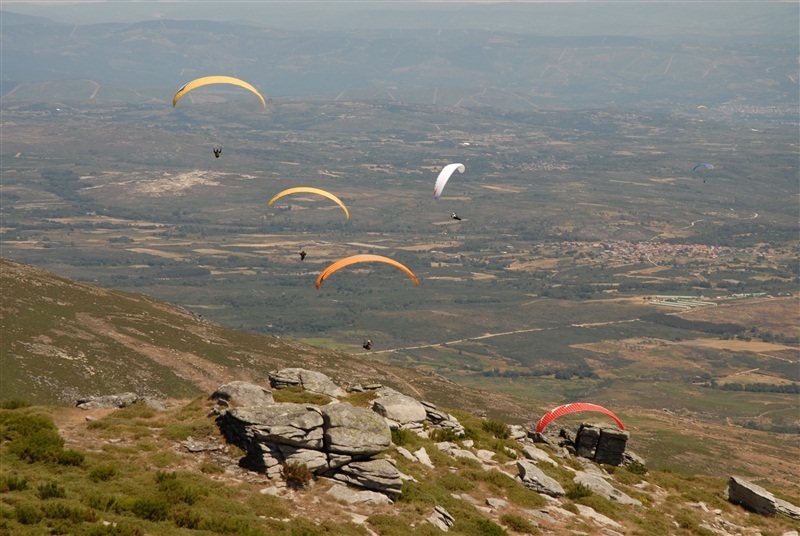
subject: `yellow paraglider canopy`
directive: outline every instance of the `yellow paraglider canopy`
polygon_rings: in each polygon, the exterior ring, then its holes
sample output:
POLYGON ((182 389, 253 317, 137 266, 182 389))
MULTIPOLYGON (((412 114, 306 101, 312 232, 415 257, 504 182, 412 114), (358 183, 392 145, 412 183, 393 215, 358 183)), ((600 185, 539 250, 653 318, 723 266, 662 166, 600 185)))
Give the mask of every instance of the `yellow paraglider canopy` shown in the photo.
POLYGON ((347 219, 349 219, 349 212, 347 208, 338 197, 331 193, 321 189, 309 187, 296 187, 287 189, 279 193, 270 200, 268 204, 268 208, 276 201, 284 196, 296 193, 314 193, 325 197, 337 203, 345 212, 347 219))
POLYGON ((188 83, 179 89, 173 98, 173 107, 175 107, 178 101, 187 93, 199 87, 211 84, 220 84, 220 83, 236 85, 249 90, 257 95, 260 99, 265 110, 266 110, 266 102, 263 96, 250 84, 237 78, 226 76, 209 76, 196 79, 188 83))
POLYGON ((368 254, 359 254, 336 261, 321 272, 317 279, 315 285, 318 290, 324 280, 334 272, 342 268, 356 263, 367 262, 382 262, 396 267, 403 271, 410 276, 418 287, 419 281, 412 271, 402 264, 390 258, 378 255, 368 254))

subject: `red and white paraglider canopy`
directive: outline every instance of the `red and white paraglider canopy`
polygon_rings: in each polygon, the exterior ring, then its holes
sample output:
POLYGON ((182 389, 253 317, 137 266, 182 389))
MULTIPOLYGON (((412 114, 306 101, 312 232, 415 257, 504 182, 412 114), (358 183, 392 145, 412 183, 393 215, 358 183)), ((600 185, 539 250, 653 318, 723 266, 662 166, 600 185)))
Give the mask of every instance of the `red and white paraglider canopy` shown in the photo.
POLYGON ((538 421, 536 428, 536 432, 541 433, 550 422, 558 417, 572 413, 583 411, 592 411, 602 413, 612 418, 623 431, 626 429, 621 421, 613 412, 601 406, 590 403, 572 403, 557 407, 549 411, 538 421))

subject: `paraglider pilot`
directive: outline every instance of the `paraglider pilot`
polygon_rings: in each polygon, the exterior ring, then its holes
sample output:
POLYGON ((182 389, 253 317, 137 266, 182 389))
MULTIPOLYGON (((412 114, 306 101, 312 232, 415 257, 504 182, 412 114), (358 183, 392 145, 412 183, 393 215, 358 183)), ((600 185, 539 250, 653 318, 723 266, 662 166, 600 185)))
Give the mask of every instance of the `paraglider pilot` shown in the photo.
POLYGON ((371 346, 372 342, 371 339, 367 339, 362 346, 363 348, 367 350, 371 350, 371 346))
POLYGON ((221 148, 217 149, 218 148, 214 148, 213 151, 216 158, 219 158, 221 154, 221 148))
POLYGON ((299 253, 302 262, 306 256, 308 254, 303 250, 302 249, 299 253))
POLYGON ((459 220, 460 222, 461 218, 457 215, 458 214, 454 212, 451 214, 451 218, 455 219, 453 220, 459 220))

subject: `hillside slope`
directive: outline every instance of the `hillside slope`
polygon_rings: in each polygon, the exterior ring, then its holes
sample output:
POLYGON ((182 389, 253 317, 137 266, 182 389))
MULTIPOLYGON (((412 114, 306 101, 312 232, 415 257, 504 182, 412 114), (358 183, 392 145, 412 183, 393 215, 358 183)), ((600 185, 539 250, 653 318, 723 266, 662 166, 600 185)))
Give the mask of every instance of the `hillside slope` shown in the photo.
POLYGON ((79 283, 9 259, 0 259, 2 341, 0 347, 0 392, 3 398, 23 398, 34 404, 72 404, 78 397, 129 391, 145 396, 164 398, 186 398, 212 391, 221 384, 234 380, 268 383, 268 372, 289 366, 302 367, 322 371, 342 384, 379 382, 390 385, 419 398, 469 411, 478 409, 517 420, 531 419, 530 409, 509 397, 464 388, 439 376, 379 363, 360 357, 321 349, 273 337, 243 333, 224 328, 184 309, 145 296, 79 283))

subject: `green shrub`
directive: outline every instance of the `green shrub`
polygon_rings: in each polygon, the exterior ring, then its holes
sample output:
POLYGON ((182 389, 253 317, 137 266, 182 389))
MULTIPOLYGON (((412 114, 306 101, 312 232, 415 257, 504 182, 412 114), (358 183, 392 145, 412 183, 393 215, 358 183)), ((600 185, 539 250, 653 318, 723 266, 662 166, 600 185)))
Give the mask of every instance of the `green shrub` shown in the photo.
POLYGON ((435 429, 430 432, 429 437, 432 441, 437 442, 442 442, 446 441, 450 442, 454 442, 462 438, 451 429, 435 429))
POLYGON ((30 433, 12 441, 9 450, 21 459, 29 463, 57 463, 63 451, 64 440, 60 436, 57 431, 50 429, 42 429, 30 433))
POLYGON ((474 518, 476 519, 456 520, 453 528, 454 532, 468 536, 509 536, 507 531, 492 521, 484 518, 474 518))
POLYGON ((541 508, 547 505, 547 501, 540 494, 521 485, 517 485, 511 488, 508 488, 506 492, 508 501, 520 507, 532 509, 541 508))
POLYGON ((26 436, 38 431, 44 430, 57 431, 57 429, 51 418, 45 416, 10 410, 0 410, 0 438, 12 441, 26 436))
POLYGON ((68 520, 74 523, 91 522, 96 522, 98 518, 97 513, 90 509, 70 506, 61 502, 52 502, 43 504, 43 513, 46 518, 55 519, 61 519, 68 520))
POLYGON ((506 424, 500 421, 490 420, 484 420, 481 424, 482 429, 487 432, 491 433, 495 438, 500 439, 508 439, 510 436, 510 430, 506 424))
POLYGON ((29 525, 38 523, 43 519, 43 515, 39 509, 32 505, 28 504, 17 504, 14 509, 14 516, 18 522, 24 525, 29 525))
POLYGON ((213 420, 205 419, 203 420, 195 420, 172 423, 165 426, 161 431, 161 435, 166 438, 175 441, 181 441, 185 440, 189 437, 203 437, 212 435, 216 432, 217 428, 213 420))
POLYGON ((107 416, 107 419, 112 420, 116 420, 149 419, 155 416, 158 412, 146 403, 141 401, 116 410, 107 416))
MULTIPOLYGON (((230 534, 238 536, 267 536, 267 533, 257 528, 252 526, 250 522, 244 519, 227 516, 215 516, 208 518, 204 518, 200 523, 198 530, 209 531, 220 534, 230 534)), ((292 530, 292 535, 296 534, 299 536, 316 536, 317 532, 301 532, 292 530)))
POLYGON ((349 394, 345 400, 354 406, 359 407, 371 408, 374 400, 377 398, 377 392, 374 390, 370 390, 359 393, 353 393, 349 394))
POLYGON ((47 482, 49 483, 40 484, 37 488, 37 495, 40 499, 44 500, 52 498, 64 498, 66 495, 66 490, 56 482, 47 482))
POLYGON ((193 505, 201 495, 207 495, 208 491, 203 488, 189 484, 182 479, 179 478, 177 472, 167 473, 158 471, 156 475, 156 479, 159 490, 163 493, 166 499, 171 503, 182 502, 188 505, 193 505))
POLYGON ((538 535, 540 532, 536 525, 535 525, 523 517, 515 514, 507 513, 500 516, 499 521, 505 525, 513 531, 517 533, 538 535))
POLYGON ((286 482, 287 486, 293 489, 302 489, 312 480, 314 476, 313 472, 309 470, 305 464, 285 463, 282 465, 281 472, 282 476, 286 482))
POLYGON ((297 386, 273 390, 273 399, 277 402, 286 402, 303 404, 324 405, 330 403, 331 398, 325 395, 320 394, 307 391, 301 387, 297 386))
POLYGON ((31 405, 28 401, 21 399, 8 399, 0 401, 0 409, 4 409, 11 410, 30 407, 31 405))
POLYGON ((413 439, 414 433, 409 430, 401 429, 391 430, 391 435, 392 441, 395 445, 402 446, 409 444, 413 439))
POLYGON ((115 465, 106 464, 102 464, 94 467, 89 471, 88 475, 90 479, 94 482, 108 481, 114 477, 118 474, 118 470, 115 465))
POLYGON ((163 521, 167 519, 170 509, 170 505, 165 499, 159 498, 136 498, 132 505, 131 512, 137 517, 152 521, 163 521))
POLYGON ((592 490, 587 486, 579 482, 580 483, 575 483, 568 487, 566 491, 566 497, 569 499, 574 501, 592 495, 592 490))
POLYGON ((24 478, 18 477, 15 475, 8 475, 10 476, 0 477, 0 492, 17 491, 24 491, 28 486, 28 481, 24 478))
POLYGON ((123 523, 116 523, 107 525, 99 524, 93 525, 85 531, 86 536, 144 536, 144 532, 141 528, 133 527, 123 523))
POLYGON ((225 472, 225 468, 219 464, 214 462, 204 462, 200 467, 201 472, 205 474, 221 474, 225 472))
POLYGON ((202 521, 202 517, 188 508, 184 507, 176 510, 172 515, 173 523, 178 527, 193 530, 198 529, 202 521))
POLYGON ((571 501, 567 501, 561 505, 566 510, 575 514, 579 514, 580 513, 576 505, 576 504, 571 501))
POLYGON ((85 454, 77 450, 71 449, 66 449, 68 450, 63 450, 59 456, 58 461, 60 465, 70 466, 74 466, 78 467, 82 466, 85 460, 85 454))
POLYGON ((643 464, 637 461, 632 461, 625 465, 624 469, 633 474, 638 475, 646 475, 648 472, 647 467, 643 464))
POLYGON ((453 492, 468 492, 475 489, 475 485, 474 481, 458 473, 448 473, 439 478, 439 482, 446 490, 453 492))
POLYGON ((97 493, 87 495, 84 500, 85 504, 91 508, 102 511, 111 511, 112 509, 116 509, 117 498, 116 496, 97 493))
POLYGON ((701 536, 710 536, 717 533, 700 526, 699 518, 696 513, 682 507, 674 516, 675 521, 679 526, 680 528, 688 530, 693 534, 701 536))

